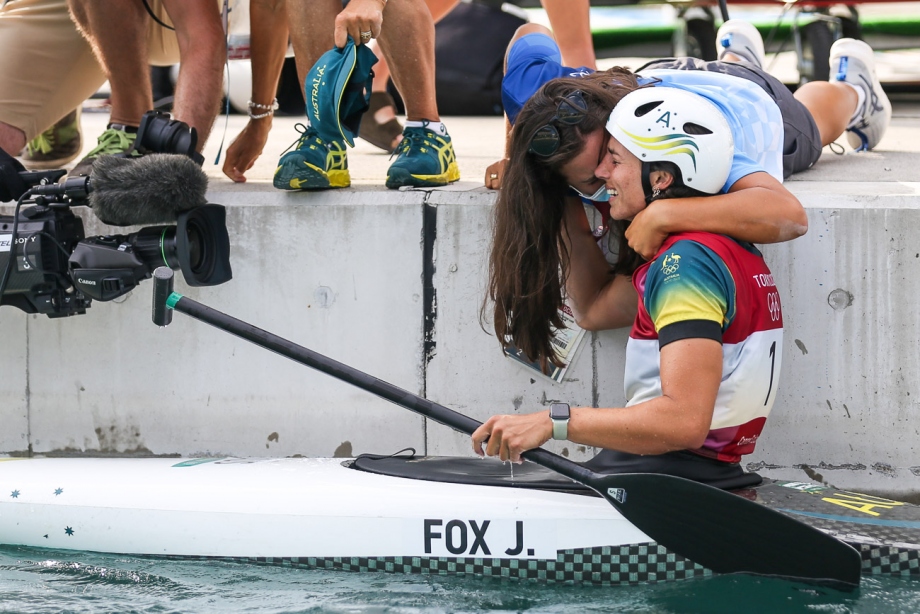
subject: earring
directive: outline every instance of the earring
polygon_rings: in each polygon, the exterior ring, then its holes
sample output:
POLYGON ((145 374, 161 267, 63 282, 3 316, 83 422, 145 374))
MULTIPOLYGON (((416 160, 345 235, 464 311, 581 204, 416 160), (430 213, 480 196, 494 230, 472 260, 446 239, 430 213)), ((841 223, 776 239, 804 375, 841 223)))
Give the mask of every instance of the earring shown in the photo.
POLYGON ((652 198, 655 199, 659 197, 660 195, 660 190, 658 187, 654 187, 652 191, 652 198))

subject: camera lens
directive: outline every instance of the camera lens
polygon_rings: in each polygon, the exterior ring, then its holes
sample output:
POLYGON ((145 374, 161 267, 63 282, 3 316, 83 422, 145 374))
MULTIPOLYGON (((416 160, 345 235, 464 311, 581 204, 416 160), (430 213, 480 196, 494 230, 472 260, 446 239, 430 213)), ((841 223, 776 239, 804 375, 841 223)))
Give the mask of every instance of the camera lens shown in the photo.
POLYGON ((144 263, 151 273, 158 267, 165 265, 172 269, 181 269, 186 282, 191 286, 207 286, 221 284, 232 278, 229 256, 230 247, 227 229, 225 208, 218 205, 204 205, 179 214, 176 226, 164 226, 148 227, 125 237, 114 237, 119 242, 125 241, 130 244, 138 258, 144 263))
POLYGON ((196 153, 197 139, 197 132, 187 124, 178 120, 171 120, 168 114, 159 112, 151 111, 143 117, 138 131, 137 144, 142 151, 149 151, 161 153, 173 153, 191 156, 196 153))
POLYGON ((191 269, 197 273, 202 270, 206 253, 203 247, 205 239, 197 223, 192 222, 187 226, 186 238, 189 248, 188 258, 191 269))
POLYGON ((160 136, 160 140, 158 144, 154 149, 158 151, 186 154, 194 150, 191 133, 186 124, 176 122, 164 128, 160 136))
POLYGON ((191 286, 206 286, 219 284, 232 279, 232 273, 229 260, 230 245, 226 222, 226 209, 218 205, 204 205, 178 215, 176 231, 177 242, 176 247, 178 260, 186 282, 191 286))
POLYGON ((130 234, 125 238, 126 242, 132 245, 139 259, 147 265, 152 272, 157 266, 165 265, 175 269, 180 266, 176 251, 175 227, 165 226, 157 226, 144 228, 138 232, 130 234))

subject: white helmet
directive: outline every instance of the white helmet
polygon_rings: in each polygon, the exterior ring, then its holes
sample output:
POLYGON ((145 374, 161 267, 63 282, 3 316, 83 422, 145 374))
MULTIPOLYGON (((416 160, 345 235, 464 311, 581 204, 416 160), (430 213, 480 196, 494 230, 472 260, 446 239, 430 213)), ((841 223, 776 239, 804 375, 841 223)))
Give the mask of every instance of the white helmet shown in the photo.
POLYGON ((681 89, 665 86, 638 89, 624 96, 614 109, 606 125, 607 131, 628 150, 643 162, 643 182, 648 196, 651 191, 648 181, 648 163, 660 161, 673 162, 680 170, 684 185, 708 194, 718 193, 726 182, 731 168, 734 146, 731 130, 725 117, 715 104, 701 96, 681 89))

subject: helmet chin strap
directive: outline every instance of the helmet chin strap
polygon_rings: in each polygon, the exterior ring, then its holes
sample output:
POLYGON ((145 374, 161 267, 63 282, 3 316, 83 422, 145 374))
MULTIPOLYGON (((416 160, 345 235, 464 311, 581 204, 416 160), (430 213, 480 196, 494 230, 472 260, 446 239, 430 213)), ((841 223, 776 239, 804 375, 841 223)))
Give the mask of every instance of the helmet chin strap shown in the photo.
POLYGON ((648 204, 654 199, 650 178, 650 163, 646 162, 642 162, 641 173, 642 183, 646 204, 648 204))

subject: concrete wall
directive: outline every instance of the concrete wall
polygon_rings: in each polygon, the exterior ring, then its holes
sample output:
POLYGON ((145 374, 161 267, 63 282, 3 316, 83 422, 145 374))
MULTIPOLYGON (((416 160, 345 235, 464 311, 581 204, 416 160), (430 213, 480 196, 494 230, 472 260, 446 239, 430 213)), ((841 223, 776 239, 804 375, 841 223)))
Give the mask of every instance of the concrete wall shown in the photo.
MULTIPOLYGON (((215 288, 188 288, 179 281, 178 292, 480 420, 498 412, 530 411, 557 399, 583 405, 614 406, 622 403, 624 330, 590 335, 562 385, 553 383, 502 357, 495 338, 482 330, 479 320, 493 194, 465 186, 439 192, 358 190, 315 194, 211 191, 210 199, 229 206, 234 281, 215 288)), ((158 330, 150 321, 150 281, 122 300, 94 304, 86 315, 60 320, 26 315, 8 306, 0 310, 0 451, 11 454, 350 455, 365 452, 391 453, 408 446, 430 454, 469 454, 467 437, 178 313, 170 327, 158 330)), ((920 240, 911 229, 920 227, 920 183, 841 187, 811 182, 789 184, 807 206, 811 228, 803 239, 765 249, 783 297, 787 327, 781 393, 752 464, 767 476, 826 481, 839 487, 906 496, 920 492, 920 462, 912 451, 920 431, 917 297, 920 293, 920 240)), ((558 442, 550 447, 574 459, 587 459, 594 451, 558 442)), ((102 234, 109 229, 88 219, 87 234, 102 234)))
POLYGON ((753 459, 763 465, 765 475, 824 481, 846 488, 884 493, 920 492, 920 459, 914 449, 920 438, 920 318, 917 311, 920 286, 920 183, 858 184, 813 182, 789 184, 808 208, 810 229, 806 236, 788 244, 769 246, 765 251, 782 295, 786 327, 781 393, 753 459))
MULTIPOLYGON (((0 353, 2 446, 4 452, 47 454, 68 453, 259 455, 343 455, 395 445, 425 448, 422 418, 178 313, 170 327, 160 330, 150 322, 151 282, 146 282, 122 301, 94 304, 87 314, 57 321, 3 307, 0 323, 5 352, 0 353)), ((190 288, 179 282, 177 291, 417 393, 423 391, 421 297, 420 221, 424 194, 375 193, 373 207, 352 191, 332 204, 322 197, 298 206, 242 206, 229 208, 234 282, 218 287, 190 288)), ((101 234, 106 227, 89 223, 86 234, 101 234)))

